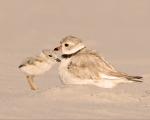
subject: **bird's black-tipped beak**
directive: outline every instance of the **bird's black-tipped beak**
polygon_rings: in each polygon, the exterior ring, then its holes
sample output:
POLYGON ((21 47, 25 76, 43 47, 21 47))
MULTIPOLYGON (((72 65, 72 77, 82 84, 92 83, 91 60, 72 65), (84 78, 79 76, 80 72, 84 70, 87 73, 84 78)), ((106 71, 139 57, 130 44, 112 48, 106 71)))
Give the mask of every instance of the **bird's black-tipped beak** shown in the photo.
POLYGON ((57 46, 55 49, 54 47, 54 51, 58 51, 58 50, 57 46))
POLYGON ((54 59, 58 62, 60 62, 62 61, 58 58, 54 59))
POLYGON ((60 51, 61 50, 61 46, 54 48, 54 51, 60 51))

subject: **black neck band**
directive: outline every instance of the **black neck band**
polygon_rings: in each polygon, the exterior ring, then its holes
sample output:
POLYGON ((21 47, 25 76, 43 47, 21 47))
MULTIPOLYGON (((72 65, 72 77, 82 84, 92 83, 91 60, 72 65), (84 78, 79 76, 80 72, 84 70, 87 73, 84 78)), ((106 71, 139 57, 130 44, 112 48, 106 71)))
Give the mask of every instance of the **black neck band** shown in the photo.
POLYGON ((60 57, 65 58, 70 58, 78 53, 85 48, 87 47, 85 47, 81 49, 74 53, 70 54, 64 54, 60 57))

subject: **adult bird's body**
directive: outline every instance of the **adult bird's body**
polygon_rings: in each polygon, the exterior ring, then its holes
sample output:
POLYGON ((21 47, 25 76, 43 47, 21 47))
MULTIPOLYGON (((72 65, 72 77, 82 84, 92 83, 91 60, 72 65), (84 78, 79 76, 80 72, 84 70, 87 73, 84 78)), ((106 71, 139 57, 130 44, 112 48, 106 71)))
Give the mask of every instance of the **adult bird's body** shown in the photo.
POLYGON ((96 52, 92 50, 87 49, 80 39, 76 37, 72 36, 68 36, 61 41, 61 46, 60 46, 54 49, 56 50, 60 50, 62 53, 62 60, 59 69, 59 74, 62 81, 66 84, 92 84, 100 87, 107 88, 111 88, 115 86, 119 83, 134 82, 141 82, 139 79, 143 78, 139 76, 131 76, 125 73, 121 72, 117 70, 101 56, 96 52))

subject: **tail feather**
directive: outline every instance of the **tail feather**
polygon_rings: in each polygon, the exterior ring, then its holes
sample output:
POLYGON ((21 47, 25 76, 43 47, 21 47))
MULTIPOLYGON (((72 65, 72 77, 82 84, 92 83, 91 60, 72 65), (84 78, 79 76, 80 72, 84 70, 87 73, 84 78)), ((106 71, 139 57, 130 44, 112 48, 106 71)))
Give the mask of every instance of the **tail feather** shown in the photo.
POLYGON ((139 82, 143 82, 141 79, 144 77, 138 76, 131 76, 125 73, 121 72, 117 72, 119 71, 115 72, 109 72, 109 75, 114 76, 120 78, 125 78, 129 81, 139 82))
POLYGON ((19 65, 18 68, 20 68, 26 65, 23 64, 21 65, 19 65))
POLYGON ((140 76, 128 76, 125 78, 129 80, 129 81, 142 82, 144 81, 138 80, 144 78, 140 76))

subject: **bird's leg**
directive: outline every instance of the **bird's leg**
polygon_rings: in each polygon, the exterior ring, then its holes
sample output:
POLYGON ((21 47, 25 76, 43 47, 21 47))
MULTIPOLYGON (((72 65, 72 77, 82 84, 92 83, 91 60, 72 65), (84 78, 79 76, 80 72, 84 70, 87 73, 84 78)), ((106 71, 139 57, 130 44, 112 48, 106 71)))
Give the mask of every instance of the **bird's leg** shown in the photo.
POLYGON ((28 76, 26 77, 30 86, 32 90, 37 90, 38 89, 36 85, 33 80, 34 76, 28 76))

